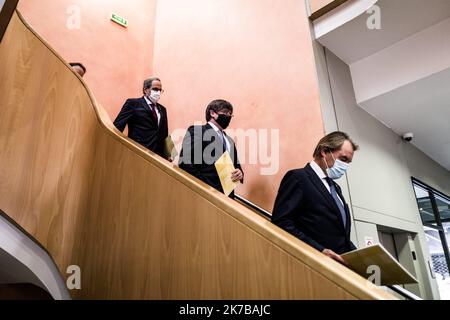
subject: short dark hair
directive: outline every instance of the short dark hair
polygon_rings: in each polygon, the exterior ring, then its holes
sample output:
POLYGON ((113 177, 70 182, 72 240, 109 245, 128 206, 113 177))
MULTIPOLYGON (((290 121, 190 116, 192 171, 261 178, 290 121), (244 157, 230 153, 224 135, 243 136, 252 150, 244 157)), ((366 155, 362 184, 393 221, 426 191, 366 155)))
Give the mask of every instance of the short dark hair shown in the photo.
POLYGON ((73 62, 68 64, 72 67, 73 67, 77 66, 81 68, 81 70, 82 68, 85 74, 87 70, 86 67, 81 63, 77 62, 73 62))
POLYGON ((206 109, 205 116, 206 117, 206 121, 208 122, 212 119, 211 112, 212 111, 216 112, 216 113, 223 110, 227 110, 233 113, 233 107, 229 101, 219 99, 211 102, 209 104, 206 109))
POLYGON ((358 151, 359 147, 349 136, 349 135, 343 132, 339 131, 335 131, 327 135, 320 140, 316 147, 313 155, 314 159, 320 159, 322 151, 329 152, 334 152, 340 150, 345 141, 349 141, 352 145, 354 151, 358 151))
POLYGON ((145 80, 143 84, 143 92, 145 95, 145 90, 150 89, 154 81, 158 81, 162 82, 161 81, 159 78, 155 77, 151 77, 151 78, 145 80))

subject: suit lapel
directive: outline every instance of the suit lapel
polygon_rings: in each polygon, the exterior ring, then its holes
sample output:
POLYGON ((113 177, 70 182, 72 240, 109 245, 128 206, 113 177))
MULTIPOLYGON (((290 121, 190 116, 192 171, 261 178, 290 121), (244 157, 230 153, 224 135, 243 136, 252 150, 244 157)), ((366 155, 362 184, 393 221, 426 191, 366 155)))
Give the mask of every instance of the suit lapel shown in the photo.
POLYGON ((150 108, 147 102, 144 97, 142 98, 141 99, 141 105, 147 110, 151 112, 150 108))
POLYGON ((227 140, 230 147, 229 153, 232 160, 236 167, 237 160, 236 162, 237 155, 237 152, 233 139, 231 139, 225 132, 224 135, 227 140))
MULTIPOLYGON (((142 106, 149 112, 150 116, 150 121, 156 125, 157 127, 159 126, 157 122, 156 120, 156 123, 153 117, 153 113, 152 110, 151 110, 149 105, 144 97, 143 97, 141 101, 142 101, 142 106)), ((157 110, 160 112, 161 116, 161 122, 162 120, 162 114, 161 110, 158 105, 157 108, 157 110)))
POLYGON ((211 141, 211 143, 220 143, 220 146, 222 146, 222 139, 213 127, 208 123, 206 125, 206 130, 212 130, 214 135, 214 141, 211 141))
POLYGON ((215 142, 219 139, 221 138, 219 136, 212 126, 208 123, 205 126, 205 132, 211 130, 212 130, 213 133, 215 138, 213 142, 212 140, 211 143, 215 142))
MULTIPOLYGON (((203 148, 204 151, 204 149, 212 144, 214 144, 214 149, 215 151, 222 150, 222 139, 214 129, 208 122, 204 127, 205 131, 202 138, 204 140, 203 143, 206 143, 203 148), (212 132, 214 139, 209 140, 205 138, 205 134, 206 132, 212 132)), ((223 153, 224 152, 220 152, 218 153, 214 153, 214 157, 215 161, 221 157, 223 153)), ((207 138, 211 137, 210 133, 209 133, 207 134, 206 135, 207 138)))
POLYGON ((318 190, 324 197, 326 199, 329 206, 338 217, 339 222, 343 229, 345 229, 344 226, 341 215, 340 211, 331 194, 324 185, 323 183, 309 164, 308 164, 305 169, 311 181, 315 186, 318 190))

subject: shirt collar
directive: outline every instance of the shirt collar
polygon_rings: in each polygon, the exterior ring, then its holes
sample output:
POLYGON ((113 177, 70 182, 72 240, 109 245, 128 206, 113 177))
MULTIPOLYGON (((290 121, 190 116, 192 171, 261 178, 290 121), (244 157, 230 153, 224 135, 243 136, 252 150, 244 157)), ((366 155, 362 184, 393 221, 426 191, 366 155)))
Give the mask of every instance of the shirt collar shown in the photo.
POLYGON ((147 96, 144 96, 144 98, 147 103, 147 104, 152 105, 154 105, 153 101, 152 103, 151 100, 148 99, 147 96))
POLYGON ((207 123, 220 135, 222 134, 221 130, 213 123, 211 121, 207 123))
POLYGON ((320 179, 322 180, 328 177, 323 173, 323 171, 317 163, 313 160, 310 164, 311 167, 320 179))

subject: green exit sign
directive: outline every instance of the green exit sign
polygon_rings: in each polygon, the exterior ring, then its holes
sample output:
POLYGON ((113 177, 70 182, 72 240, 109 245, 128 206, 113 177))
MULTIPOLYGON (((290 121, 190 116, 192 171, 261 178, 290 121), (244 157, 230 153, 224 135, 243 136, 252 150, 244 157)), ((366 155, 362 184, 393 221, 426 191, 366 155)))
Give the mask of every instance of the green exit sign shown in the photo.
POLYGON ((111 20, 116 23, 124 27, 128 27, 128 21, 125 19, 121 17, 116 14, 113 13, 111 16, 111 20))

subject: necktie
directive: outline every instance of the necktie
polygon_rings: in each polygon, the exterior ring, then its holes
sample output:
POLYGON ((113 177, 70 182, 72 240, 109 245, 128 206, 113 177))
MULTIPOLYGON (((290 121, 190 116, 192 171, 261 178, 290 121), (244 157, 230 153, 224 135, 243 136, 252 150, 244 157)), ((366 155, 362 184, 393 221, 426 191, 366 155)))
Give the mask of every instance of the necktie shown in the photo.
POLYGON ((227 147, 225 135, 223 131, 221 131, 220 130, 223 144, 223 152, 225 153, 228 149, 227 147))
POLYGON ((337 194, 335 185, 332 179, 328 177, 326 178, 325 178, 330 187, 330 189, 331 195, 334 200, 336 204, 339 209, 343 223, 345 229, 346 226, 346 213, 345 208, 343 204, 340 200, 337 194))
POLYGON ((152 112, 153 118, 158 125, 158 117, 156 111, 156 106, 152 104, 150 105, 149 105, 152 112))

